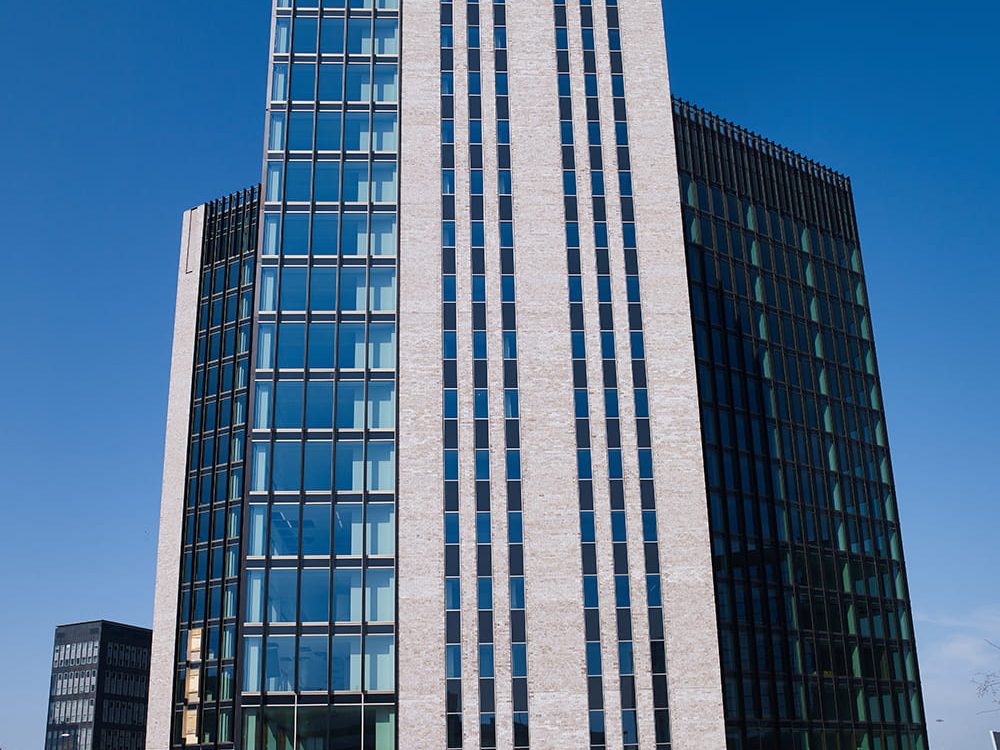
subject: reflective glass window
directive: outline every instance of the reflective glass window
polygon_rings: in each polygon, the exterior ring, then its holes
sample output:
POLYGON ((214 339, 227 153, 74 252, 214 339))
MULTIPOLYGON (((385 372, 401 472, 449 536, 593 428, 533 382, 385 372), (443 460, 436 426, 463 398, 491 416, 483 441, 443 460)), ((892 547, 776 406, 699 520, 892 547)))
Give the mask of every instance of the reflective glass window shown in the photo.
MULTIPOLYGON (((299 690, 305 692, 324 692, 328 691, 329 659, 329 640, 327 636, 301 636, 299 643, 299 690)), ((303 731, 300 725, 300 739, 303 731)))
POLYGON ((334 611, 334 618, 335 622, 353 623, 360 622, 362 615, 362 571, 358 569, 338 569, 333 572, 334 587, 333 591, 334 611))
POLYGON ((362 555, 362 527, 363 509, 361 505, 356 503, 337 503, 334 510, 334 555, 355 557, 362 555))
POLYGON ((367 532, 366 536, 367 548, 367 554, 375 556, 386 556, 395 554, 396 541, 395 516, 395 508, 392 504, 384 503, 372 503, 367 506, 367 532))
POLYGON ((333 643, 331 663, 332 680, 331 689, 335 691, 352 691, 356 692, 361 690, 361 668, 362 660, 361 637, 353 635, 336 635, 333 639, 333 643))
MULTIPOLYGON (((269 692, 291 692, 294 688, 295 662, 295 636, 275 635, 267 636, 266 656, 265 689, 269 692)), ((282 733, 275 733, 275 739, 282 733)))

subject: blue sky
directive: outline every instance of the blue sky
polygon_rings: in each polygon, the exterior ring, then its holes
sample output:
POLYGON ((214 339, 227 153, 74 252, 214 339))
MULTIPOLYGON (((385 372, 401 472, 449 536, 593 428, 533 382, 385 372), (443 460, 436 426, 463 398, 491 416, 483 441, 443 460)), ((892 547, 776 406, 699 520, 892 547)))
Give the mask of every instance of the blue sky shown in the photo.
MULTIPOLYGON (((0 369, 0 471, 4 477, 0 641, 0 748, 37 750, 43 737, 51 629, 60 622, 101 617, 149 623, 176 252, 183 209, 258 180, 268 6, 264 0, 199 0, 18 3, 0 0, 8 74, 0 93, 0 142, 5 143, 0 203, 5 242, 0 321, 5 366, 0 369)), ((995 574, 996 531, 1000 523, 997 485, 987 467, 997 463, 1000 276, 997 241, 987 225, 1000 204, 999 130, 1000 6, 982 0, 824 3, 666 0, 674 92, 853 176, 878 341, 934 750, 985 749, 987 728, 1000 725, 1000 713, 985 716, 971 684, 975 672, 1000 665, 984 638, 1000 639, 1000 593, 995 574)))

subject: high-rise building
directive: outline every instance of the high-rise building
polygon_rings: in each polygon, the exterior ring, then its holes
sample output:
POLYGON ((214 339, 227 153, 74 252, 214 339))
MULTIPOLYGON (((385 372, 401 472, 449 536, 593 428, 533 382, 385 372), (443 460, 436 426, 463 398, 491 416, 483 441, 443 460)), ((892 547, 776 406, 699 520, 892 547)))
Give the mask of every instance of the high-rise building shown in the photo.
POLYGON ((45 750, 144 750, 146 737, 147 698, 149 685, 151 630, 105 621, 95 621, 58 626, 55 634, 45 746, 45 750))
POLYGON ((670 750, 924 750, 926 742, 892 480, 849 184, 840 176, 670 98, 660 2, 608 0, 276 0, 273 17, 262 186, 189 211, 184 220, 170 395, 156 607, 149 746, 276 750, 573 749, 670 750))
POLYGON ((846 177, 679 100, 674 112, 699 391, 729 747, 750 747, 869 748, 924 748, 927 744, 916 654, 883 405, 850 181, 846 177))

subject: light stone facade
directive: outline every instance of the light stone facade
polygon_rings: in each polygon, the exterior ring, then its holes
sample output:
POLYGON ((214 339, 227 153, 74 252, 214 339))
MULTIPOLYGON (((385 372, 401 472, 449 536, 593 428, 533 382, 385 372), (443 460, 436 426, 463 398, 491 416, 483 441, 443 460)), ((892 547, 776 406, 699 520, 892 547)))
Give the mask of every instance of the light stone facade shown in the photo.
POLYGON ((173 712, 172 704, 177 626, 179 574, 181 563, 181 542, 189 444, 189 431, 202 249, 206 209, 204 205, 185 212, 183 219, 178 276, 167 415, 158 548, 146 749, 165 750, 170 747, 170 728, 173 712))
POLYGON ((529 701, 532 744, 537 747, 588 747, 586 679, 573 391, 569 325, 557 80, 555 72, 555 38, 551 6, 540 12, 534 3, 510 3, 507 11, 511 102, 511 130, 517 282, 519 363, 527 616, 529 701))
MULTIPOLYGON (((533 748, 587 747, 587 698, 555 39, 550 3, 509 0, 506 4, 518 310, 530 719, 533 748)), ((701 439, 660 3, 639 1, 620 6, 635 183, 661 543, 673 746, 682 750, 725 747, 701 439)), ((400 741, 414 747, 439 747, 444 728, 443 539, 441 489, 440 243, 438 4, 409 4, 404 12, 400 335, 400 741)), ((478 747, 475 484, 473 471, 466 2, 454 3, 464 746, 478 747)), ((640 748, 654 748, 641 520, 613 112, 609 85, 601 84, 608 215, 616 309, 640 748)), ((622 744, 593 237, 582 230, 608 747, 622 744)), ((493 477, 504 476, 492 14, 489 2, 480 4, 492 468, 493 477)), ((512 747, 506 496, 502 480, 493 480, 491 496, 498 747, 512 747)), ((576 145, 581 229, 591 222, 587 145, 576 145)), ((602 82, 610 79, 605 5, 594 2, 596 53, 602 82)), ((572 70, 582 70, 578 6, 568 3, 572 70)), ((573 78, 576 131, 586 133, 582 76, 573 78)))
POLYGON ((424 106, 404 108, 401 118, 401 152, 406 155, 402 166, 400 239, 399 422, 399 613, 399 643, 398 672, 400 732, 403 746, 445 748, 444 607, 444 533, 441 496, 443 464, 440 338, 441 320, 440 231, 440 158, 438 149, 430 146, 440 138, 438 107, 440 80, 438 61, 438 9, 436 3, 408 4, 402 40, 406 53, 402 70, 402 87, 424 106))
MULTIPOLYGON (((632 174, 639 247, 654 465, 657 487, 660 543, 672 740, 676 750, 710 750, 726 746, 708 511, 693 340, 669 84, 661 6, 660 2, 619 2, 630 133, 632 174)), ((634 524, 631 533, 641 532, 634 524)))

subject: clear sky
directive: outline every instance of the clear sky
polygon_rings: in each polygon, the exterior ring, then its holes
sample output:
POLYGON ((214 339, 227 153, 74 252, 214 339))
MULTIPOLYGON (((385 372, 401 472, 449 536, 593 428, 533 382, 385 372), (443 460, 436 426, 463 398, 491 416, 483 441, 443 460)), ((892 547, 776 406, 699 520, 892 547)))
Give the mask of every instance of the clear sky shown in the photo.
MULTIPOLYGON (((176 257, 183 209, 258 181, 268 9, 267 0, 47 2, 0 1, 0 33, 8 71, 0 91, 0 220, 5 229, 0 304, 0 474, 3 478, 0 560, 0 749, 39 750, 43 739, 52 630, 57 623, 102 618, 149 624, 176 257)), ((997 374, 1000 363, 1000 248, 987 222, 1000 216, 1000 85, 1000 5, 986 0, 889 0, 828 3, 666 0, 674 92, 852 176, 858 205, 899 492, 933 750, 986 750, 988 728, 1000 726, 1000 713, 986 715, 971 683, 977 671, 1000 668, 1000 656, 984 639, 1000 640, 1000 602, 996 558, 1000 495, 992 470, 1000 454, 997 374)))

